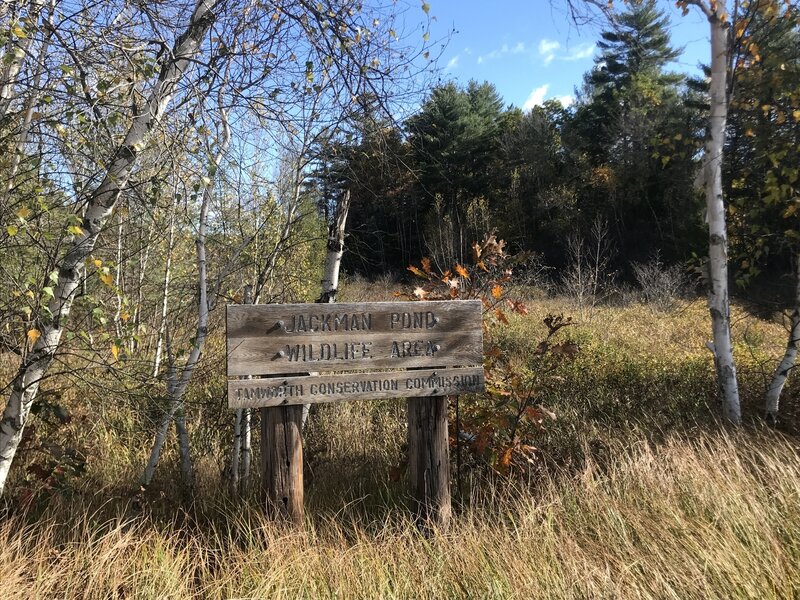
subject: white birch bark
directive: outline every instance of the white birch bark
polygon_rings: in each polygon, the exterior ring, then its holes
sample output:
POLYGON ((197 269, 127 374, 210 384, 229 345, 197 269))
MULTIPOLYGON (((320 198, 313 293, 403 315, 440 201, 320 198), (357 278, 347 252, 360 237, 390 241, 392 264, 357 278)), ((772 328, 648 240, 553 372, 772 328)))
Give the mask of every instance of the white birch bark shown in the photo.
MULTIPOLYGON (((49 47, 52 33, 48 33, 44 38, 39 50, 31 91, 26 97, 23 113, 23 117, 16 145, 3 194, 3 201, 7 201, 8 196, 15 186, 16 178, 27 144, 35 108, 40 96, 41 80, 44 70, 44 63, 49 47)), ((6 90, 0 93, 3 98, 0 102, 6 103, 5 95, 13 94, 13 90, 6 90)), ((6 108, 0 108, 0 115, 5 114, 8 107, 6 104, 6 108)), ((50 10, 51 16, 54 6, 54 0, 51 0, 50 10)))
POLYGON ((230 485, 231 493, 235 495, 239 492, 240 461, 242 441, 242 425, 244 409, 239 409, 235 411, 234 436, 230 465, 230 485))
POLYGON ((243 409, 242 422, 241 426, 242 430, 241 453, 241 472, 240 489, 245 491, 249 488, 249 484, 251 472, 252 448, 252 409, 243 409))
POLYGON ((795 368, 800 340, 800 255, 797 256, 796 275, 795 304, 791 317, 790 329, 785 353, 774 374, 765 394, 765 412, 768 423, 775 425, 778 421, 780 396, 791 371, 795 368))
MULTIPOLYGON (((130 353, 133 354, 138 346, 138 336, 142 333, 141 328, 141 321, 144 290, 143 291, 145 277, 150 254, 150 250, 153 240, 153 235, 155 231, 156 220, 154 217, 150 222, 147 232, 144 237, 144 243, 140 240, 138 273, 137 278, 136 300, 132 318, 133 328, 137 335, 131 337, 130 344, 130 353)), ((149 350, 149 343, 146 348, 149 350)))
POLYGON ((176 433, 178 437, 179 452, 181 463, 181 472, 184 483, 190 486, 193 485, 193 472, 190 449, 189 436, 186 424, 185 405, 181 402, 180 407, 175 417, 175 421, 176 433))
MULTIPOLYGON (((24 64, 34 37, 32 34, 21 38, 8 40, 2 56, 2 67, 0 67, 0 118, 6 116, 17 95, 16 85, 18 76, 24 64)), ((26 4, 28 8, 27 15, 33 22, 38 22, 38 18, 44 5, 44 0, 32 0, 26 4)), ((20 16, 21 10, 9 15, 15 18, 20 16)), ((9 22, 4 20, 5 25, 10 26, 9 22)))
MULTIPOLYGON (((316 303, 335 303, 338 290, 341 261, 344 251, 345 230, 350 204, 350 191, 346 190, 336 206, 336 210, 332 221, 329 225, 326 256, 323 277, 321 281, 321 294, 316 303)), ((301 426, 304 430, 310 411, 310 404, 304 404, 302 413, 301 426)))
POLYGON ((122 273, 123 235, 124 228, 121 214, 117 212, 118 225, 116 255, 115 276, 114 281, 115 287, 114 291, 116 304, 115 312, 113 318, 114 325, 117 338, 122 338, 122 327, 121 318, 123 301, 122 282, 123 273, 122 273))
POLYGON ((160 423, 141 482, 145 488, 150 484, 161 454, 171 420, 178 416, 176 427, 178 433, 182 472, 187 483, 192 481, 191 463, 188 439, 183 413, 184 407, 183 398, 194 371, 201 357, 208 331, 208 324, 211 301, 208 292, 208 279, 206 249, 206 234, 215 178, 217 172, 230 143, 231 134, 226 112, 221 107, 221 121, 222 133, 219 138, 217 151, 212 160, 213 166, 203 184, 198 227, 196 239, 197 272, 199 293, 197 326, 193 344, 188 357, 179 374, 174 366, 174 359, 170 360, 171 368, 168 378, 169 407, 160 423))
POLYGON ((12 388, 0 422, 0 496, 4 490, 7 477, 40 383, 53 359, 70 312, 77 288, 80 284, 83 265, 90 255, 102 230, 110 215, 137 162, 137 155, 149 132, 160 119, 171 100, 176 86, 200 50, 200 46, 214 19, 212 9, 216 0, 200 0, 196 5, 188 24, 175 43, 170 57, 164 65, 141 111, 135 115, 123 142, 114 155, 103 179, 97 188, 90 194, 82 224, 83 233, 75 237, 58 266, 58 282, 54 289, 54 295, 48 306, 51 317, 39 317, 39 335, 31 352, 21 366, 12 384, 12 388))
POLYGON ((345 230, 350 204, 350 193, 348 189, 337 204, 333 220, 329 225, 327 244, 327 250, 323 275, 321 282, 321 294, 317 303, 335 303, 338 287, 341 262, 344 250, 345 230))
MULTIPOLYGON (((231 469, 231 477, 230 482, 232 494, 236 495, 239 491, 240 471, 240 465, 242 456, 243 438, 242 432, 244 421, 244 415, 245 409, 237 409, 235 412, 234 433, 234 437, 230 463, 231 469)), ((243 299, 243 304, 248 305, 252 304, 252 286, 246 285, 244 290, 243 299)))
MULTIPOLYGON (((168 235, 166 261, 164 275, 164 290, 162 298, 162 302, 159 327, 153 369, 153 378, 157 377, 159 373, 162 356, 162 351, 166 333, 170 286, 171 280, 171 267, 174 242, 175 218, 175 206, 171 209, 168 235)), ((175 197, 173 194, 173 201, 175 197)))
POLYGON ((729 60, 728 31, 728 17, 724 1, 720 0, 707 6, 699 0, 693 3, 700 8, 707 17, 710 25, 711 49, 710 117, 708 135, 705 145, 704 174, 707 219, 709 230, 709 270, 710 288, 708 302, 711 317, 713 342, 707 346, 713 353, 722 403, 723 418, 726 422, 737 425, 741 423, 741 415, 738 385, 731 338, 728 275, 726 215, 722 187, 722 165, 728 104, 727 73, 729 60))

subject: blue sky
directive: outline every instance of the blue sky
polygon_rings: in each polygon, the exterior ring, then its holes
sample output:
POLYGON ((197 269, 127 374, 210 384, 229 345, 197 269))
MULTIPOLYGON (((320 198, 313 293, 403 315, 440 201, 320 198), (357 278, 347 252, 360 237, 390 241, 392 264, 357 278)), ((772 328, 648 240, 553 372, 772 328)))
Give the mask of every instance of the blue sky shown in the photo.
MULTIPOLYGON (((443 38, 451 29, 455 30, 439 60, 442 79, 455 79, 463 83, 473 79, 494 83, 506 103, 527 109, 547 99, 558 98, 567 105, 574 97, 574 89, 581 84, 583 74, 592 67, 600 28, 587 26, 579 28, 571 23, 565 11, 566 0, 499 0, 484 2, 469 0, 427 0, 434 22, 431 27, 431 39, 443 38)), ((672 68, 676 71, 698 74, 698 62, 709 62, 708 23, 696 10, 683 17, 672 2, 663 1, 663 7, 671 19, 672 45, 685 47, 684 54, 672 68)))

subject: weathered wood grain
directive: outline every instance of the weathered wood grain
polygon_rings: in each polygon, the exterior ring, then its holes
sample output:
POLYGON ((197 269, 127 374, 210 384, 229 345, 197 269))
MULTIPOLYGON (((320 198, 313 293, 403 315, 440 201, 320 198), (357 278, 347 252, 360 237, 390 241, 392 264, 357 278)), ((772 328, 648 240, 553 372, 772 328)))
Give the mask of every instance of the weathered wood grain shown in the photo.
POLYGON ((333 336, 291 344, 275 344, 272 340, 261 338, 229 338, 228 343, 228 358, 227 371, 229 376, 246 375, 299 374, 311 371, 332 371, 401 368, 460 366, 476 365, 482 363, 482 331, 455 332, 438 335, 425 333, 375 334, 369 337, 333 336))
POLYGON ((302 524, 304 518, 303 457, 302 434, 302 406, 281 406, 261 409, 262 471, 262 485, 264 492, 267 514, 278 520, 289 520, 296 524, 302 524))
POLYGON ((462 301, 416 302, 373 302, 369 303, 226 305, 227 334, 232 339, 253 337, 274 339, 278 344, 291 343, 302 343, 301 338, 321 339, 320 336, 345 335, 367 336, 383 333, 396 333, 400 331, 442 333, 481 330, 482 304, 477 300, 462 301))
POLYGON ((448 399, 442 395, 430 399, 410 398, 407 405, 408 423, 408 461, 409 481, 412 493, 417 503, 416 515, 419 525, 427 532, 447 530, 452 514, 448 436, 448 399))
POLYGON ((403 397, 424 397, 479 392, 484 390, 484 372, 482 367, 469 367, 465 368, 427 369, 406 371, 351 373, 328 375, 283 377, 243 380, 232 380, 228 382, 228 404, 231 409, 250 408, 365 399, 379 399, 403 397))

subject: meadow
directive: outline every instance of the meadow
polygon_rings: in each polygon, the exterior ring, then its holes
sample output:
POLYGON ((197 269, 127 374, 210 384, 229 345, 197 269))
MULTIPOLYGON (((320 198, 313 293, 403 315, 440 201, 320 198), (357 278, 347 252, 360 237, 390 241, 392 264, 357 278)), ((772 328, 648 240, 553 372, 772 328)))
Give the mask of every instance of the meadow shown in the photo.
MULTIPOLYGON (((542 391, 541 402, 553 415, 530 442, 537 448, 529 467, 500 474, 464 446, 453 524, 448 531, 423 536, 409 517, 401 468, 406 434, 403 400, 316 406, 305 431, 307 524, 298 530, 263 519, 256 481, 240 498, 230 495, 219 481, 231 426, 193 432, 197 479, 191 491, 179 486, 178 456, 171 441, 153 486, 144 493, 136 486, 149 445, 145 419, 132 399, 83 393, 79 384, 60 387, 57 378, 47 383, 69 412, 71 422, 52 436, 71 437, 86 450, 86 467, 45 490, 36 480, 35 451, 17 464, 0 527, 0 586, 3 598, 732 598, 796 598, 800 592, 800 450, 797 434, 800 393, 795 379, 786 390, 779 429, 769 429, 760 422, 761 394, 786 339, 777 314, 764 320, 735 305, 733 322, 746 425, 735 431, 718 425, 712 357, 704 345, 709 333, 704 301, 684 301, 665 312, 637 302, 578 311, 562 298, 531 295, 528 314, 492 331, 491 338, 523 368, 532 361, 547 313, 574 311, 577 323, 561 332, 581 349, 542 391)), ((193 411, 219 412, 222 425, 231 419, 222 406, 221 333, 216 332, 193 393, 193 411)), ((384 291, 354 282, 341 299, 379 300, 384 291)), ((47 415, 41 414, 34 423, 43 432, 47 415)))

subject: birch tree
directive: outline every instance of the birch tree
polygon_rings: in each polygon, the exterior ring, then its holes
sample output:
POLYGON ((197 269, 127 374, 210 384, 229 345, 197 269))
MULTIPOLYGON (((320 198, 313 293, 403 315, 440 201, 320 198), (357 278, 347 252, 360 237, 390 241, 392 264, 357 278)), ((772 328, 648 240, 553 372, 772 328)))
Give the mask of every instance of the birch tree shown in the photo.
POLYGON ((741 421, 741 413, 738 384, 731 335, 728 271, 728 241, 725 206, 722 183, 722 166, 730 88, 729 71, 730 67, 729 36, 731 17, 724 0, 685 0, 677 3, 685 9, 690 5, 697 7, 709 21, 711 57, 710 70, 710 105, 709 124, 705 144, 703 174, 706 202, 706 217, 709 233, 709 255, 708 270, 710 287, 708 301, 712 327, 712 341, 707 344, 713 355, 721 397, 723 420, 737 426, 741 421))
POLYGON ((15 378, 0 423, 0 495, 4 489, 7 477, 40 384, 55 356, 81 279, 84 263, 88 260, 100 234, 109 218, 136 165, 140 150, 147 141, 148 134, 159 122, 173 97, 177 85, 186 75, 199 52, 204 38, 215 19, 214 10, 219 3, 214 0, 200 0, 195 6, 187 23, 165 57, 156 80, 144 103, 134 114, 124 139, 114 152, 102 180, 88 195, 80 229, 76 230, 66 252, 57 264, 57 278, 47 312, 37 316, 38 326, 27 334, 34 341, 32 350, 21 365, 15 378))
MULTIPOLYGON (((694 6, 708 19, 710 36, 710 108, 703 160, 703 180, 706 202, 706 219, 709 235, 708 277, 709 281, 708 303, 712 328, 712 340, 706 344, 714 357, 715 370, 721 398, 723 420, 736 426, 741 423, 741 413, 738 383, 731 336, 728 270, 728 238, 722 180, 722 169, 728 109, 732 89, 730 39, 730 27, 733 16, 729 11, 726 0, 677 0, 676 5, 686 13, 694 6)), ((578 2, 568 0, 567 4, 574 22, 586 22, 592 19, 592 11, 598 12, 613 20, 612 3, 589 0, 578 2)))

